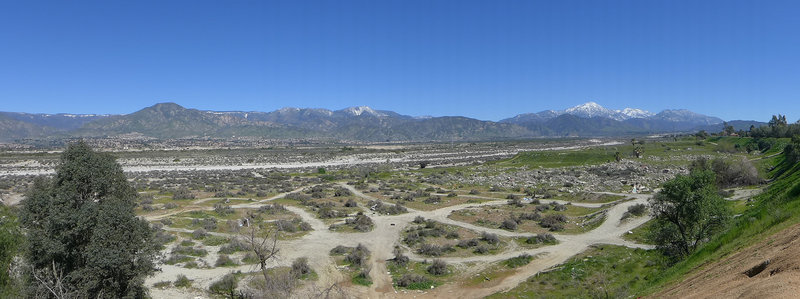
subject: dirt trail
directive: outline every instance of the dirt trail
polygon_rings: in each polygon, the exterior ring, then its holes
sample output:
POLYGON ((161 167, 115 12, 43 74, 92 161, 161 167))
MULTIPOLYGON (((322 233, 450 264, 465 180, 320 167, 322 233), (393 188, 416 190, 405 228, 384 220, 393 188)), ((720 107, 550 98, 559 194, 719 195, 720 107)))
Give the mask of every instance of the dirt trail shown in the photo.
MULTIPOLYGON (((589 232, 577 235, 555 235, 560 244, 529 250, 515 248, 496 255, 461 258, 443 258, 450 263, 481 262, 495 262, 525 253, 541 255, 528 265, 520 268, 515 274, 505 278, 498 284, 490 288, 474 289, 465 288, 457 284, 446 285, 429 292, 396 293, 392 286, 392 280, 386 269, 386 260, 393 258, 393 247, 399 244, 401 232, 415 217, 419 216, 481 232, 486 231, 505 236, 530 236, 530 233, 519 233, 476 226, 446 218, 451 212, 463 208, 505 204, 507 200, 497 200, 489 202, 451 206, 431 211, 422 211, 409 209, 409 213, 398 215, 379 215, 373 212, 368 213, 375 225, 373 231, 362 233, 343 233, 330 231, 325 223, 303 208, 285 206, 288 210, 298 215, 312 226, 313 231, 299 239, 279 242, 282 249, 277 259, 270 261, 270 266, 286 266, 299 257, 307 257, 311 266, 319 275, 319 284, 324 285, 345 279, 335 267, 328 252, 337 245, 352 246, 363 244, 372 252, 369 262, 373 284, 370 288, 355 287, 348 291, 360 298, 385 298, 408 297, 427 298, 450 297, 477 298, 512 288, 532 275, 564 262, 571 257, 585 250, 592 244, 604 243, 641 248, 649 247, 620 239, 622 234, 646 222, 649 217, 639 217, 620 223, 622 215, 630 205, 646 202, 649 195, 613 194, 636 198, 630 201, 621 202, 608 209, 606 220, 597 228, 589 232)), ((195 280, 195 286, 206 289, 212 281, 231 271, 240 270, 244 272, 258 271, 254 266, 247 265, 230 268, 190 269, 164 265, 161 273, 147 279, 147 286, 162 280, 173 280, 178 273, 195 280)), ((291 193, 286 192, 254 203, 232 205, 233 208, 253 208, 291 193)), ((370 200, 377 200, 348 185, 341 184, 355 195, 370 200)), ((154 297, 170 295, 153 288, 154 297)), ((597 207, 601 204, 584 203, 579 206, 597 207)), ((409 252, 411 259, 419 260, 423 258, 409 252)), ((163 218, 168 215, 160 215, 151 219, 163 218)), ((197 205, 197 209, 209 209, 197 205)), ((298 192, 304 188, 300 188, 291 192, 298 192)))

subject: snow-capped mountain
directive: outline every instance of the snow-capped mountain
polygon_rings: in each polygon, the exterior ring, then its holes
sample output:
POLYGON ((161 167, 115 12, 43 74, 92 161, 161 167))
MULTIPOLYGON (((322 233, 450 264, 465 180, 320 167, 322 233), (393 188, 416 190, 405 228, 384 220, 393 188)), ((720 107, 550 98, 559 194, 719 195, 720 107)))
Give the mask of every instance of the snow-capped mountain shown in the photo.
POLYGON ((626 108, 622 110, 616 110, 616 112, 620 113, 628 117, 629 118, 645 118, 650 117, 656 115, 653 113, 645 110, 633 108, 626 108))
POLYGON ((588 102, 586 103, 569 108, 564 111, 563 114, 568 114, 586 118, 600 117, 605 118, 609 118, 617 120, 624 120, 630 117, 624 114, 619 111, 611 110, 604 107, 594 102, 588 102))
POLYGON ((637 118, 645 118, 653 116, 655 114, 645 110, 633 108, 625 108, 621 110, 614 110, 606 108, 595 102, 590 101, 561 111, 548 110, 533 114, 524 114, 518 115, 524 117, 545 120, 550 119, 565 114, 573 115, 585 118, 592 118, 596 117, 613 119, 619 121, 637 118))
POLYGON ((387 116, 387 114, 377 111, 367 106, 358 106, 356 107, 350 107, 337 111, 338 112, 342 112, 350 114, 355 116, 368 115, 379 117, 387 116))

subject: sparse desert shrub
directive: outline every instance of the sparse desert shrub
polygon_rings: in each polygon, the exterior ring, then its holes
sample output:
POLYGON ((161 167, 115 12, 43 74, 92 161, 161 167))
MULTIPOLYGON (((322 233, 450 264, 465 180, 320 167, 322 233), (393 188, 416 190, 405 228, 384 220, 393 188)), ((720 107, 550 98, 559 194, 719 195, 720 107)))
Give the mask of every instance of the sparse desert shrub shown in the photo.
POLYGON ((427 278, 421 275, 408 273, 399 278, 396 282, 397 286, 412 289, 430 289, 432 282, 427 278))
POLYGON ((564 225, 567 221, 567 217, 562 214, 551 214, 543 217, 539 223, 541 227, 550 229, 552 231, 559 231, 563 229, 564 225))
POLYGON ((528 254, 523 254, 516 257, 509 259, 505 261, 504 262, 505 265, 510 268, 515 268, 523 266, 528 264, 532 259, 533 261, 533 256, 532 256, 528 254))
POLYGON ((485 241, 490 244, 498 244, 500 241, 499 236, 496 234, 485 232, 483 232, 481 236, 481 238, 484 242, 485 241))
POLYGON ((535 236, 529 237, 526 241, 526 243, 531 244, 553 244, 557 242, 557 240, 552 234, 548 233, 541 233, 543 234, 538 234, 535 236))
POLYGON ((512 230, 512 231, 517 229, 517 223, 515 220, 509 219, 505 219, 500 226, 501 229, 512 230))
POLYGON ((473 189, 469 191, 469 194, 472 195, 477 195, 481 193, 478 190, 474 189, 473 189))
POLYGON ((305 257, 300 257, 293 261, 291 268, 292 268, 292 273, 298 278, 302 277, 304 275, 310 274, 312 270, 310 266, 308 264, 308 259, 305 257))
POLYGON ((431 265, 427 268, 427 272, 433 275, 442 275, 447 274, 447 264, 443 261, 439 259, 435 259, 431 265))
POLYGON ((348 199, 344 205, 346 207, 356 207, 358 206, 357 202, 353 199, 348 199))
POLYGON ((206 230, 202 228, 199 228, 192 232, 192 238, 197 240, 205 238, 208 234, 206 230))
POLYGON ((176 287, 181 288, 186 288, 191 287, 192 283, 192 281, 188 279, 185 275, 181 274, 177 276, 176 281, 172 284, 176 287))
POLYGON ((534 213, 520 213, 518 217, 516 218, 519 220, 524 220, 539 221, 541 218, 541 214, 537 212, 532 212, 534 213))
POLYGON ((237 264, 236 262, 227 255, 219 255, 215 263, 215 267, 219 267, 236 266, 237 264))
POLYGON ((232 238, 227 245, 222 246, 217 253, 222 254, 230 254, 234 253, 238 251, 243 251, 248 250, 247 245, 235 238, 232 238))
POLYGON ((173 191, 173 200, 195 199, 195 197, 188 188, 184 187, 181 187, 173 191))
POLYGON ((330 250, 330 252, 331 255, 341 255, 347 253, 349 249, 348 247, 341 245, 339 245, 330 250))
POLYGON ((474 238, 473 239, 463 240, 459 241, 457 245, 455 246, 459 247, 464 248, 474 247, 479 245, 479 240, 474 238))
POLYGON ((406 266, 407 265, 409 261, 409 257, 405 256, 402 251, 401 247, 397 246, 396 245, 393 251, 395 257, 391 260, 398 265, 402 266, 406 266))
POLYGON ((345 261, 352 265, 360 267, 366 265, 367 260, 371 252, 362 244, 357 244, 359 245, 350 252, 350 253, 345 256, 345 261))
POLYGON ((423 201, 427 204, 437 204, 441 202, 441 197, 434 195, 433 195, 423 201))
POLYGON ((489 253, 489 249, 487 246, 483 245, 478 245, 473 252, 477 254, 487 254, 489 253))
POLYGON ((232 214, 236 213, 232 207, 221 204, 215 204, 214 206, 214 210, 218 215, 223 216, 232 214))
POLYGON ((358 231, 365 232, 372 230, 374 224, 372 220, 368 216, 364 215, 361 212, 353 218, 349 218, 345 220, 347 225, 351 225, 354 229, 358 231))
POLYGON ((448 239, 458 239, 460 237, 458 232, 456 231, 448 231, 445 237, 448 239))
POLYGON ((552 202, 551 205, 554 211, 565 211, 567 209, 566 205, 555 203, 557 202, 552 202))

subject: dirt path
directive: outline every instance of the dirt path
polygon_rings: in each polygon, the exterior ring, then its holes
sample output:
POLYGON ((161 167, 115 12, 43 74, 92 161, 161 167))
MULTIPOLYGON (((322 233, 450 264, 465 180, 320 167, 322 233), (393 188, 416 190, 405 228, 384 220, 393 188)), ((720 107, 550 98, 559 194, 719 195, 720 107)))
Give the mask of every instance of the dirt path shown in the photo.
MULTIPOLYGON (((372 252, 369 262, 373 284, 370 288, 352 287, 349 292, 360 298, 384 298, 407 297, 427 298, 450 297, 477 298, 512 288, 532 275, 562 263, 571 257, 587 249, 590 245, 602 243, 641 248, 650 247, 622 240, 621 235, 647 221, 649 217, 639 217, 620 223, 620 219, 630 205, 646 202, 649 195, 625 194, 613 194, 636 198, 618 203, 607 210, 606 220, 594 230, 578 235, 555 235, 560 244, 527 250, 522 248, 512 248, 497 255, 460 258, 442 258, 449 263, 460 264, 471 262, 489 263, 507 259, 524 253, 540 255, 528 265, 520 268, 515 274, 505 278, 498 284, 489 288, 475 289, 465 288, 457 283, 446 285, 426 293, 396 293, 392 285, 392 280, 386 269, 386 261, 392 258, 394 245, 399 245, 401 232, 415 217, 419 216, 481 232, 490 232, 505 236, 529 236, 533 234, 485 228, 447 218, 452 211, 464 208, 506 204, 507 200, 497 200, 481 203, 455 205, 431 211, 422 211, 409 209, 409 213, 398 215, 379 215, 370 211, 369 215, 376 226, 372 231, 363 233, 343 233, 330 231, 325 223, 303 208, 286 206, 288 210, 296 214, 312 226, 313 231, 299 239, 282 241, 279 257, 270 261, 270 266, 288 266, 295 258, 308 257, 310 266, 319 274, 318 284, 323 285, 343 280, 342 274, 333 266, 333 261, 328 252, 337 245, 352 246, 363 244, 372 252)), ((258 270, 253 265, 207 269, 187 269, 179 267, 164 265, 161 272, 147 279, 147 285, 166 280, 174 280, 177 274, 183 274, 195 281, 195 286, 206 289, 212 281, 231 271, 253 272, 258 270)), ((253 208, 293 192, 299 192, 304 187, 252 203, 232 205, 233 208, 253 208)), ((346 184, 340 184, 357 196, 370 200, 378 200, 346 184)), ((151 292, 155 298, 173 295, 154 288, 151 292)), ((575 206, 598 207, 603 204, 583 203, 575 206)), ((410 252, 411 259, 419 260, 425 259, 410 252)), ((164 214, 148 219, 160 219, 171 214, 164 214)), ((210 207, 193 206, 197 209, 210 209, 210 207)))

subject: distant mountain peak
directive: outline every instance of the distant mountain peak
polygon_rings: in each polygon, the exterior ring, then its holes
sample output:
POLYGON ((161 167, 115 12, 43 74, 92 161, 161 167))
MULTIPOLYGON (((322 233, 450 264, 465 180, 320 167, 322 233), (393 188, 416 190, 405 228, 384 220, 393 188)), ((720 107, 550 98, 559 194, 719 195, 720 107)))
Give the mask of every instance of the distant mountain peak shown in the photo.
POLYGON ((633 108, 626 108, 622 110, 617 110, 617 112, 622 114, 630 118, 645 118, 650 117, 656 115, 653 113, 645 110, 633 108))
POLYGON ((349 107, 342 110, 343 112, 354 115, 355 116, 360 116, 365 114, 375 116, 386 116, 386 114, 384 113, 379 112, 367 106, 358 106, 354 107, 349 107))
POLYGON ((279 109, 275 112, 282 113, 296 112, 300 110, 300 108, 292 107, 284 107, 279 109))
POLYGON ((601 117, 610 118, 618 120, 626 118, 618 112, 608 109, 595 102, 591 101, 583 104, 572 107, 565 110, 565 113, 578 116, 589 118, 596 117, 601 117))

